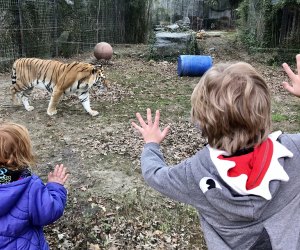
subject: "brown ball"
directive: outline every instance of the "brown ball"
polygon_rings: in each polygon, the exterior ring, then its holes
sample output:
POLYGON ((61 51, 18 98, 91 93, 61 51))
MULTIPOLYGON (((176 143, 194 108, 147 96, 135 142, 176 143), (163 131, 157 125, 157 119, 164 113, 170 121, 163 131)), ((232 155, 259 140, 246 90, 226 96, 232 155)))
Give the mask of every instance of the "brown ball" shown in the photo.
POLYGON ((94 55, 98 60, 102 59, 107 60, 111 59, 111 58, 113 54, 113 50, 110 44, 109 44, 105 42, 100 42, 99 44, 98 42, 94 48, 94 55))

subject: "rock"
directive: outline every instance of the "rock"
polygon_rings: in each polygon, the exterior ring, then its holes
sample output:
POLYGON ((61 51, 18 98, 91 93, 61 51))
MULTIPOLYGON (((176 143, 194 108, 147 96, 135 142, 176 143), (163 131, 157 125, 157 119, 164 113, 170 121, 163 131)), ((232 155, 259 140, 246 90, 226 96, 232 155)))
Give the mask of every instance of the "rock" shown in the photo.
POLYGON ((171 31, 174 31, 179 29, 179 25, 177 24, 171 24, 173 25, 168 25, 167 28, 168 29, 171 31))
POLYGON ((189 53, 189 48, 191 48, 191 43, 193 43, 193 36, 192 32, 159 32, 157 33, 156 34, 156 41, 154 44, 153 49, 153 53, 159 55, 157 56, 164 57, 177 56, 181 54, 185 54, 189 53))

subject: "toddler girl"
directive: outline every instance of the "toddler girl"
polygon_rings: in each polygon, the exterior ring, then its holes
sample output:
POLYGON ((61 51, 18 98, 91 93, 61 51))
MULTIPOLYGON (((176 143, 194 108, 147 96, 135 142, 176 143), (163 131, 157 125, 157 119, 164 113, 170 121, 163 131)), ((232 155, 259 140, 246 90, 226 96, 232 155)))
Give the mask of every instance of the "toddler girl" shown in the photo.
POLYGON ((14 123, 2 123, 0 126, 0 249, 5 249, 9 250, 16 249, 28 249, 32 250, 37 249, 50 249, 45 239, 43 231, 43 226, 50 224, 59 219, 63 214, 66 202, 67 192, 63 185, 66 181, 68 177, 65 167, 61 164, 56 166, 53 172, 48 173, 48 182, 45 186, 41 179, 30 171, 30 167, 35 165, 35 158, 32 150, 32 146, 28 131, 24 126, 14 123))

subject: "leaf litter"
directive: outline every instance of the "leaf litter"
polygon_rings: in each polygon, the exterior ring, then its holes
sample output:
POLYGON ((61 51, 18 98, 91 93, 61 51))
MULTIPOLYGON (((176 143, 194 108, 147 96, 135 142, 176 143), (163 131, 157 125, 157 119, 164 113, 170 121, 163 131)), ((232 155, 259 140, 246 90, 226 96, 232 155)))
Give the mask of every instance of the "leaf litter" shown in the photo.
MULTIPOLYGON (((170 133, 161 146, 167 163, 173 165, 192 155, 204 146, 206 142, 201 133, 189 120, 190 96, 192 89, 200 78, 176 77, 176 62, 147 60, 144 56, 148 49, 146 45, 119 45, 115 47, 116 55, 111 64, 105 66, 110 85, 106 93, 94 88, 91 91, 91 105, 100 112, 98 117, 91 117, 84 113, 77 97, 71 96, 63 97, 56 117, 48 117, 46 113, 49 97, 48 93, 37 90, 33 90, 33 102, 36 108, 33 112, 27 113, 20 107, 7 108, 1 105, 0 120, 12 120, 25 124, 29 129, 39 161, 36 171, 46 181, 47 173, 59 162, 63 162, 69 169, 71 176, 68 185, 68 200, 64 216, 52 225, 45 227, 45 233, 51 249, 87 249, 91 250, 106 249, 206 249, 204 238, 199 225, 197 214, 193 208, 170 200, 161 196, 146 185, 141 177, 140 164, 140 155, 143 145, 143 140, 130 125, 135 112, 145 112, 146 106, 162 109, 161 126, 171 125, 170 133)), ((205 49, 215 46, 214 62, 245 60, 249 62, 261 72, 270 86, 274 100, 286 104, 283 111, 296 119, 274 125, 278 127, 286 126, 287 129, 299 130, 299 121, 297 115, 297 106, 293 108, 288 100, 287 93, 282 90, 281 82, 287 79, 280 67, 267 66, 257 60, 235 44, 223 37, 207 41, 205 49)), ((0 101, 7 103, 6 91, 9 84, 9 74, 0 75, 1 88, 0 101)), ((91 61, 90 54, 83 54, 69 60, 91 61)))

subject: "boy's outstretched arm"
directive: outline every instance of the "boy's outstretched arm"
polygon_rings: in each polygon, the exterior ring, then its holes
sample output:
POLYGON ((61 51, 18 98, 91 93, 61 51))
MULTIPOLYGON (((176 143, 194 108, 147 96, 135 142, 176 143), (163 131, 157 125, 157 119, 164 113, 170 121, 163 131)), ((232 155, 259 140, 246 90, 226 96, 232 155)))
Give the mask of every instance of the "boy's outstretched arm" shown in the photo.
POLYGON ((291 81, 291 85, 287 82, 283 82, 283 87, 295 96, 300 97, 300 55, 299 53, 296 57, 297 68, 298 74, 295 74, 291 69, 287 63, 284 63, 282 64, 283 68, 287 74, 291 81))
POLYGON ((147 124, 138 112, 136 115, 140 125, 140 126, 133 122, 131 123, 143 136, 145 143, 141 158, 142 174, 147 184, 159 192, 172 199, 189 204, 194 204, 194 198, 189 197, 190 189, 190 182, 191 184, 190 175, 186 173, 190 171, 190 162, 187 160, 180 163, 174 166, 167 166, 162 153, 160 150, 160 144, 165 138, 170 128, 168 125, 162 132, 159 127, 159 121, 160 115, 159 111, 156 111, 154 123, 152 121, 151 110, 147 108, 147 124))

